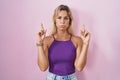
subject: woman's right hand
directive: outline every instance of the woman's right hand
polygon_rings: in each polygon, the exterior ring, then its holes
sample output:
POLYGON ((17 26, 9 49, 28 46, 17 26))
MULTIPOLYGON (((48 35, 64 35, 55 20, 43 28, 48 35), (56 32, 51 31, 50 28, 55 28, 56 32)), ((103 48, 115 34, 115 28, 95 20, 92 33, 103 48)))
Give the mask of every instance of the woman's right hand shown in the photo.
POLYGON ((46 33, 47 30, 44 30, 43 24, 41 22, 41 26, 40 30, 37 35, 37 42, 38 44, 42 42, 43 42, 44 37, 45 39, 46 33))

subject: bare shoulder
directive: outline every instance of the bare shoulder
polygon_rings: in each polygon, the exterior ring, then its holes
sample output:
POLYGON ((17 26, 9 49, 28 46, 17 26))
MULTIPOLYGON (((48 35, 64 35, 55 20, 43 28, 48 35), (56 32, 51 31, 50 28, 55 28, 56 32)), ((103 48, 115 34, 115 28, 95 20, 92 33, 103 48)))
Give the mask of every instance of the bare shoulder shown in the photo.
POLYGON ((82 43, 82 41, 81 37, 73 35, 72 40, 73 38, 73 41, 78 43, 82 43))
POLYGON ((73 35, 72 37, 72 41, 75 47, 77 48, 78 46, 82 46, 82 41, 81 37, 73 35))

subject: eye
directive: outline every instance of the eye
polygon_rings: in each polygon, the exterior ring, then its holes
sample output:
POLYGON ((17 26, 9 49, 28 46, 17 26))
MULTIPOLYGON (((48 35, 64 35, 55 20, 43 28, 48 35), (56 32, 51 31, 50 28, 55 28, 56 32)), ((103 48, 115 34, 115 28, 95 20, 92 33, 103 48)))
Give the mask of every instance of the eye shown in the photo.
POLYGON ((61 19, 61 16, 56 17, 59 19, 61 19))
POLYGON ((68 20, 69 20, 69 17, 66 17, 63 19, 68 20))

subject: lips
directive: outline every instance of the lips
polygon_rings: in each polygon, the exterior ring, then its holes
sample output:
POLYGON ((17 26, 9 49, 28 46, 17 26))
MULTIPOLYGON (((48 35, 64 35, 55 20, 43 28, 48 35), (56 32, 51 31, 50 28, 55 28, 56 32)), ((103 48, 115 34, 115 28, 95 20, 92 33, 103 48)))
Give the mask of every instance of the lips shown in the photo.
POLYGON ((61 28, 65 28, 65 26, 60 26, 61 28))
POLYGON ((65 27, 65 25, 60 25, 61 27, 65 27))

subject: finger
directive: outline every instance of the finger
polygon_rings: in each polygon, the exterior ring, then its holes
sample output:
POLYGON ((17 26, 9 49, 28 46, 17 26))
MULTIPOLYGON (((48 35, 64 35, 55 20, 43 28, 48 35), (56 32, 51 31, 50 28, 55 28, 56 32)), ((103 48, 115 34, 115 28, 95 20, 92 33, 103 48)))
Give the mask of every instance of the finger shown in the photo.
POLYGON ((83 28, 84 34, 87 32, 86 27, 85 29, 85 25, 83 28))
POLYGON ((42 30, 42 27, 39 32, 41 34, 43 34, 44 30, 42 30))
POLYGON ((89 33, 87 30, 85 33, 85 38, 89 33))
POLYGON ((85 24, 83 24, 84 32, 84 36, 86 37, 87 36, 89 32, 87 30, 85 26, 85 24))
POLYGON ((85 24, 81 25, 84 27, 82 28, 85 28, 85 24))
POLYGON ((40 31, 44 29, 43 26, 42 22, 40 25, 40 31))
POLYGON ((83 35, 84 37, 85 33, 85 29, 83 27, 81 30, 81 35, 83 35))
POLYGON ((38 35, 41 36, 41 32, 39 32, 38 35))
POLYGON ((44 30, 43 23, 41 23, 41 30, 44 30))
POLYGON ((86 27, 85 29, 85 24, 83 24, 83 30, 85 34, 86 27))
POLYGON ((44 38, 46 36, 47 28, 44 32, 44 38))
POLYGON ((84 36, 84 29, 81 29, 81 35, 84 36))
POLYGON ((44 33, 45 36, 47 31, 47 30, 48 29, 44 30, 43 34, 44 33))
POLYGON ((41 35, 45 35, 47 30, 46 28, 46 30, 41 30, 40 33, 41 31, 41 35))
POLYGON ((83 33, 85 30, 85 25, 83 23, 82 27, 83 26, 81 30, 83 33))
POLYGON ((47 30, 47 29, 43 32, 46 34, 47 30))
POLYGON ((83 23, 82 27, 83 26, 81 30, 82 33, 86 32, 85 31, 85 25, 83 23))

